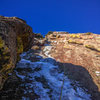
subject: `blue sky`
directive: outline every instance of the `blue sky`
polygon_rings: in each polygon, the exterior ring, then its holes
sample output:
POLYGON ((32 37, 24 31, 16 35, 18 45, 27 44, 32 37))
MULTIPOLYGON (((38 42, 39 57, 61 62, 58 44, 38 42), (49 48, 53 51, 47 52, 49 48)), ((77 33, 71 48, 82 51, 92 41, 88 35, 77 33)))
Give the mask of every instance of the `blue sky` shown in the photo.
POLYGON ((33 28, 33 32, 38 33, 46 34, 49 31, 65 31, 73 33, 82 32, 90 32, 99 33, 100 35, 100 0, 0 0, 0 15, 7 16, 16 16, 21 18, 27 21, 27 25, 28 24, 33 28))

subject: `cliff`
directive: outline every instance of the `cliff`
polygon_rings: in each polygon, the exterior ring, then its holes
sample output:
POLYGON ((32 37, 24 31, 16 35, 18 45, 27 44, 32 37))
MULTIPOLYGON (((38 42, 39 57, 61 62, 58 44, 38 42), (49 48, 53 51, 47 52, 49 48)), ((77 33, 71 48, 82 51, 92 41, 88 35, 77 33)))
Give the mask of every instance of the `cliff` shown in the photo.
POLYGON ((70 97, 72 97, 76 99, 85 100, 99 100, 100 96, 100 35, 89 32, 85 33, 80 33, 74 34, 76 33, 60 32, 50 32, 43 38, 40 34, 36 34, 32 33, 32 29, 31 27, 27 25, 25 21, 19 18, 15 17, 6 17, 0 16, 0 89, 3 88, 0 92, 0 96, 3 100, 8 99, 12 100, 14 99, 19 100, 23 98, 36 99, 38 98, 42 100, 43 99, 45 100, 50 99, 55 100, 59 99, 61 91, 61 88, 64 92, 62 96, 63 100, 66 100, 66 98, 70 99, 70 97), (8 74, 12 72, 12 76, 8 74), (15 69, 13 72, 14 67, 15 69))
POLYGON ((1 89, 3 84, 7 78, 9 73, 12 71, 15 66, 16 62, 20 59, 19 54, 20 54, 24 51, 28 50, 28 48, 30 48, 32 44, 33 40, 33 36, 32 29, 31 27, 27 25, 25 21, 19 18, 15 17, 8 17, 0 16, 0 87, 1 89))
POLYGON ((99 100, 100 94, 100 35, 98 34, 94 34, 89 32, 85 33, 69 34, 63 34, 63 32, 59 34, 57 34, 53 33, 46 36, 46 38, 50 43, 51 46, 53 46, 49 53, 49 55, 55 59, 55 60, 63 63, 64 68, 63 68, 70 79, 78 81, 86 87, 92 95, 94 95, 98 97, 98 99, 92 99, 95 100, 99 100), (99 92, 99 98, 98 95, 98 90, 99 92), (78 67, 81 66, 83 67, 78 67), (76 66, 73 66, 74 65, 76 66))

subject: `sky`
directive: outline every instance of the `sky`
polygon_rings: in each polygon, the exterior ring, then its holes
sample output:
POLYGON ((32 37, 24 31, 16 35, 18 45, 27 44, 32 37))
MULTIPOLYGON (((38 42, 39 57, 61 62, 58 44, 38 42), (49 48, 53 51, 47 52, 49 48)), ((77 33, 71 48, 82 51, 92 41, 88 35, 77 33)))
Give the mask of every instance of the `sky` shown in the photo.
POLYGON ((91 32, 95 33, 100 34, 100 0, 0 0, 0 15, 11 17, 14 16, 24 19, 27 23, 29 25, 32 27, 34 33, 39 33, 43 34, 43 35, 48 33, 48 31, 64 31, 72 33, 76 33, 91 32))

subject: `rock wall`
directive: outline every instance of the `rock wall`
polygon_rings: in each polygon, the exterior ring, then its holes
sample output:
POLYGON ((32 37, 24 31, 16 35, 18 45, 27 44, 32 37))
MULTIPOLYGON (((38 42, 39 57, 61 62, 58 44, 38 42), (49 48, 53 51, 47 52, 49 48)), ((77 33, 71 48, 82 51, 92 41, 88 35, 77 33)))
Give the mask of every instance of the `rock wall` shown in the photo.
POLYGON ((7 78, 9 73, 12 72, 12 71, 15 66, 16 62, 20 59, 19 54, 23 52, 24 51, 25 51, 31 47, 33 41, 33 37, 34 37, 32 32, 32 28, 31 27, 27 25, 25 21, 19 18, 15 17, 8 17, 0 16, 0 89, 1 89, 3 84, 7 78))
POLYGON ((73 80, 78 81, 87 88, 92 95, 93 98, 97 98, 96 97, 99 99, 92 99, 95 100, 99 100, 100 98, 100 35, 98 34, 94 34, 89 32, 87 33, 69 34, 60 34, 59 38, 56 33, 56 36, 52 36, 55 34, 51 34, 46 37, 48 40, 50 44, 53 48, 50 51, 50 56, 54 58, 57 61, 63 64, 61 67, 64 67, 61 69, 65 70, 65 72, 68 76, 69 78, 73 80), (64 35, 66 36, 63 36, 64 35))

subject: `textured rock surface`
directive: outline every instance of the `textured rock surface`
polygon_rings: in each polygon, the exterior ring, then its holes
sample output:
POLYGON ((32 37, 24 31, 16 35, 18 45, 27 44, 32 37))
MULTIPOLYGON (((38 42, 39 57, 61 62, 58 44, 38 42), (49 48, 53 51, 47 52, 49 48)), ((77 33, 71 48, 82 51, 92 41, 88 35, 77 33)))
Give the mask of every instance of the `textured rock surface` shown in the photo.
POLYGON ((6 17, 0 16, 0 87, 1 89, 4 82, 8 75, 8 73, 10 73, 15 66, 17 60, 19 60, 19 54, 26 50, 30 47, 31 47, 32 41, 33 43, 32 39, 33 39, 32 29, 31 27, 27 25, 25 21, 16 17, 6 17))
MULTIPOLYGON (((9 72, 10 74, 15 66, 16 62, 20 59, 19 56, 22 52, 28 50, 28 48, 31 48, 33 53, 34 52, 37 51, 36 55, 42 55, 42 57, 51 58, 55 59, 60 64, 61 68, 65 73, 68 77, 70 79, 73 81, 73 86, 78 84, 74 83, 77 81, 81 84, 81 87, 85 87, 92 96, 92 99, 95 100, 99 100, 100 96, 100 35, 89 33, 91 32, 86 33, 70 34, 67 33, 69 32, 50 32, 46 35, 45 39, 40 39, 42 38, 41 34, 34 34, 32 33, 32 29, 31 27, 27 25, 25 21, 16 17, 6 17, 0 16, 0 89, 1 89, 5 81, 8 78, 9 72), (43 56, 41 53, 42 50, 43 56)), ((12 75, 10 79, 11 80, 6 81, 4 89, 7 88, 12 88, 6 86, 12 83, 14 86, 13 90, 18 87, 14 85, 15 82, 16 84, 19 80, 18 77, 12 75)), ((34 62, 38 61, 40 59, 37 59, 35 55, 31 53, 30 52, 26 58, 31 61, 34 62)), ((7 91, 5 90, 4 90, 5 92, 7 91)), ((19 95, 21 92, 20 90, 20 92, 19 95)))
POLYGON ((51 34, 46 37, 50 42, 51 46, 53 46, 53 47, 50 51, 49 55, 57 60, 57 61, 62 62, 65 69, 67 75, 73 80, 73 79, 78 81, 84 85, 87 88, 94 98, 97 97, 97 99, 92 99, 95 100, 99 100, 100 96, 100 35, 89 33, 83 33, 79 34, 80 33, 76 34, 60 34, 59 38, 58 36, 57 38, 58 33, 55 37, 54 34, 51 34), (72 66, 75 65, 77 66, 72 66), (56 38, 53 38, 54 37, 56 38))
POLYGON ((99 39, 100 35, 83 33, 85 34, 60 34, 59 33, 60 37, 54 36, 56 38, 52 38, 51 35, 46 38, 50 41, 43 40, 39 40, 35 39, 35 44, 30 50, 26 52, 21 55, 21 59, 17 64, 15 71, 14 69, 14 74, 6 81, 4 86, 1 92, 0 92, 2 100, 5 100, 5 98, 12 100, 13 100, 14 97, 15 100, 26 99, 30 99, 51 100, 59 100, 60 96, 61 88, 63 92, 62 95, 62 100, 99 100, 100 98, 100 90, 99 92, 100 86, 100 82, 99 84, 100 78, 100 70, 100 66, 99 62, 100 58, 99 53, 100 40, 99 39), (52 69, 52 66, 58 66, 58 68, 56 68, 52 69), (69 77, 67 78, 70 80, 70 84, 69 81, 64 77, 69 77), (11 82, 14 86, 10 86, 11 82), (63 75, 61 78, 61 71, 63 75), (51 70, 48 71, 49 67, 51 70), (15 74, 17 78, 14 77, 15 74), (78 91, 81 90, 85 92, 78 91), (14 82, 15 83, 17 84, 15 86, 14 82), (75 91, 73 93, 72 89, 73 90, 75 91), (41 73, 41 69, 43 69, 42 71, 41 73), (83 94, 86 93, 85 95, 83 94))
POLYGON ((49 54, 51 46, 45 46, 44 45, 43 50, 34 50, 32 49, 20 55, 21 56, 21 60, 18 62, 16 67, 11 77, 6 81, 2 91, 0 91, 1 96, 1 100, 39 100, 59 100, 60 98, 61 92, 61 88, 63 92, 60 100, 91 100, 91 94, 88 93, 88 90, 83 87, 80 87, 79 81, 78 83, 76 80, 76 84, 72 83, 75 81, 71 81, 65 74, 64 76, 64 71, 59 68, 61 67, 58 67, 62 64, 58 62, 52 58, 47 58, 51 56, 49 54), (64 85, 63 82, 63 78, 64 80, 64 85), (62 87, 62 83, 63 85, 63 90, 62 87), (42 56, 39 56, 40 55, 42 56))

